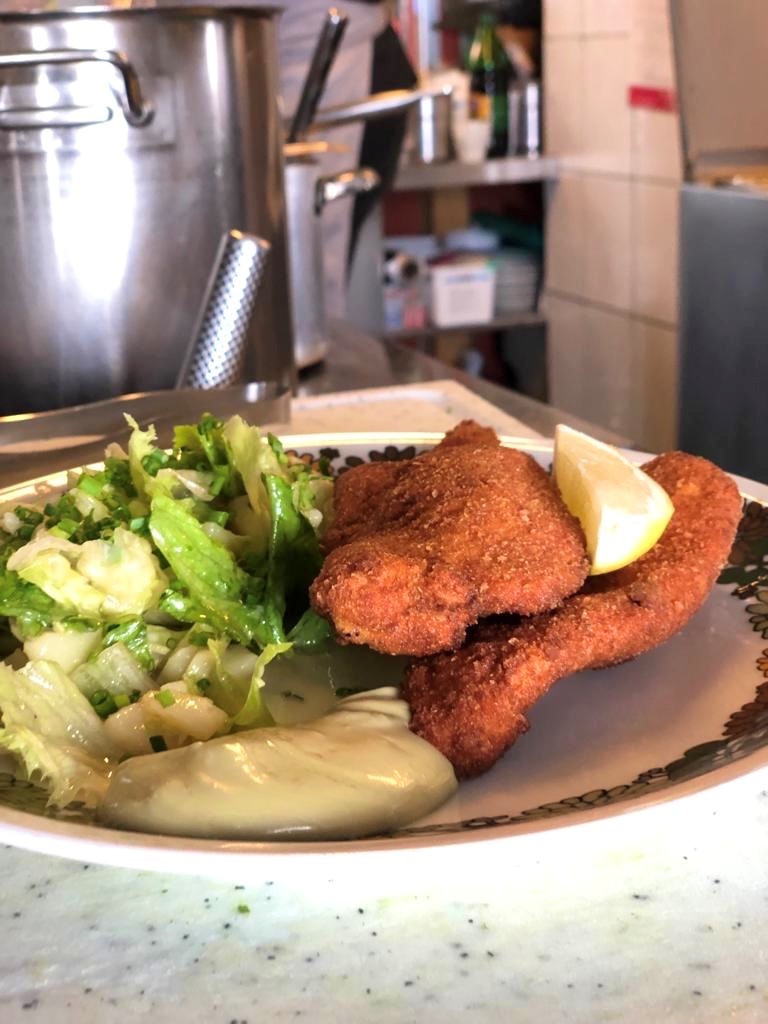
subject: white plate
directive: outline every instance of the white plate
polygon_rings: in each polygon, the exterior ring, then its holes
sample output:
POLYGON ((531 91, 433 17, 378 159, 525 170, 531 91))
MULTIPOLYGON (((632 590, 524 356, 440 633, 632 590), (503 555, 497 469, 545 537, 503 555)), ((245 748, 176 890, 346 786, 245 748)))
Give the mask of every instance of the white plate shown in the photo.
MULTIPOLYGON (((430 817, 392 835, 372 839, 324 843, 256 843, 170 838, 100 828, 70 817, 46 815, 40 791, 0 773, 0 841, 32 850, 91 861, 144 869, 231 876, 232 872, 262 871, 275 858, 315 859, 340 854, 375 854, 434 849, 496 839, 537 835, 638 810, 665 801, 680 799, 768 765, 768 575, 761 590, 768 549, 768 487, 743 482, 748 507, 732 563, 708 601, 682 633, 658 649, 620 667, 582 673, 561 681, 530 713, 531 729, 487 775, 461 785, 456 796, 430 817)), ((441 434, 368 433, 291 436, 284 438, 287 447, 305 453, 330 452, 337 470, 365 459, 406 458, 438 441, 441 434)), ((551 461, 552 443, 506 437, 505 443, 530 452, 545 466, 551 461)), ((1 493, 2 501, 19 499, 36 486, 62 486, 65 473, 44 480, 30 481, 1 493)), ((640 462, 645 456, 627 453, 640 462)))

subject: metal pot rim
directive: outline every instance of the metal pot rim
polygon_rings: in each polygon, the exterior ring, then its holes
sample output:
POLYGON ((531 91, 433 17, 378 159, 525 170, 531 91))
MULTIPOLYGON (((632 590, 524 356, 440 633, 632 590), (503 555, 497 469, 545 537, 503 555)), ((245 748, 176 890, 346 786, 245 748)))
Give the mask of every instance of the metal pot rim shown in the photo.
POLYGON ((0 21, 5 19, 30 16, 45 17, 104 14, 111 13, 125 15, 158 12, 181 14, 214 16, 218 14, 238 12, 250 15, 261 15, 271 17, 282 12, 282 5, 265 3, 260 0, 242 0, 228 4, 207 4, 198 0, 128 0, 128 7, 125 0, 103 0, 93 3, 85 3, 81 0, 58 0, 53 4, 44 0, 12 0, 12 5, 0 12, 0 21))

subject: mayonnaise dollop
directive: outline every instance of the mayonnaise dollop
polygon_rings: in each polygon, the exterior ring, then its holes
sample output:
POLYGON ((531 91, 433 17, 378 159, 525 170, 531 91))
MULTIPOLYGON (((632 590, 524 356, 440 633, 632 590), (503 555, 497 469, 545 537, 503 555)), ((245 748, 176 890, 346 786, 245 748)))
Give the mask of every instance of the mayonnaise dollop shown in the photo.
POLYGON ((334 710, 313 721, 289 727, 277 726, 242 732, 156 754, 134 757, 117 767, 97 816, 106 824, 122 828, 175 835, 228 839, 327 840, 361 837, 401 827, 435 810, 456 790, 457 782, 450 762, 433 747, 410 731, 408 706, 391 686, 340 699, 334 710))

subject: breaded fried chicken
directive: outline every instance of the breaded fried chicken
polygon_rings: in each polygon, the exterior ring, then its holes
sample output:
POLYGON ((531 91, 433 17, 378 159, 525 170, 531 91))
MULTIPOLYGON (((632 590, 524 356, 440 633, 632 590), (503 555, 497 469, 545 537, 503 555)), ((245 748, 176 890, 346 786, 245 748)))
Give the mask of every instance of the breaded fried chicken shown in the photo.
POLYGON ((394 463, 371 463, 349 470, 337 483, 334 522, 324 540, 329 554, 310 592, 314 609, 331 621, 341 642, 366 644, 383 653, 421 655, 454 648, 462 642, 467 627, 483 616, 506 612, 530 614, 553 608, 582 585, 589 567, 581 527, 566 508, 547 474, 527 453, 501 447, 493 431, 465 421, 434 449, 413 459, 394 463))
POLYGON ((676 511, 658 543, 643 557, 623 569, 590 579, 584 589, 550 613, 536 616, 517 625, 489 624, 480 628, 463 649, 418 661, 408 670, 402 693, 411 706, 413 730, 438 748, 452 762, 458 776, 474 776, 487 770, 528 727, 526 712, 559 679, 586 668, 600 668, 626 661, 662 643, 681 629, 707 598, 729 553, 741 514, 741 498, 733 481, 709 461, 677 451, 658 457, 643 467, 669 493, 676 511))

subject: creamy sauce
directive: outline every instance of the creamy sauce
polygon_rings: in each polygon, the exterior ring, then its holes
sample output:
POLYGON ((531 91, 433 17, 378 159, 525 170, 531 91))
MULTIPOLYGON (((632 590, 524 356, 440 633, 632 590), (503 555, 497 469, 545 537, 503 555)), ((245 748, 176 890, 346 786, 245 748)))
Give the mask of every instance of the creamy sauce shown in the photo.
POLYGON ((457 782, 451 765, 441 753, 410 731, 408 705, 398 697, 396 688, 387 687, 343 698, 330 712, 311 722, 246 731, 161 753, 132 758, 116 768, 97 816, 107 824, 128 829, 177 835, 231 839, 327 840, 360 837, 399 828, 435 810, 456 790, 457 782))

